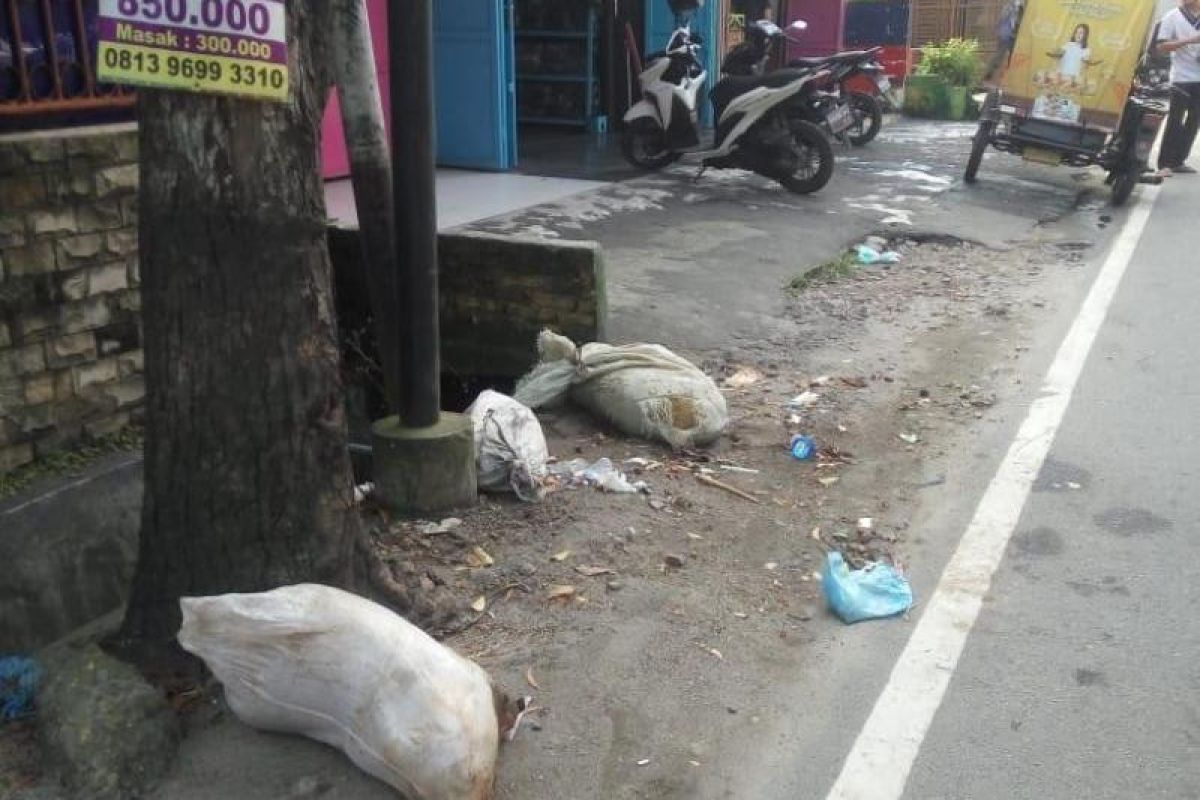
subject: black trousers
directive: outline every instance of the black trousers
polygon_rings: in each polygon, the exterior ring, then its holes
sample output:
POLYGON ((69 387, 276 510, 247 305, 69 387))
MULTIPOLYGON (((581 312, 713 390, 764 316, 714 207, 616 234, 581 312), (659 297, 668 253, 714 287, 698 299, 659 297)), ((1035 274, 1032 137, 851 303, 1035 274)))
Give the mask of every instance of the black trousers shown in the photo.
POLYGON ((1183 164, 1189 156, 1200 126, 1200 83, 1175 83, 1171 88, 1170 108, 1158 161, 1158 168, 1174 168, 1183 164))

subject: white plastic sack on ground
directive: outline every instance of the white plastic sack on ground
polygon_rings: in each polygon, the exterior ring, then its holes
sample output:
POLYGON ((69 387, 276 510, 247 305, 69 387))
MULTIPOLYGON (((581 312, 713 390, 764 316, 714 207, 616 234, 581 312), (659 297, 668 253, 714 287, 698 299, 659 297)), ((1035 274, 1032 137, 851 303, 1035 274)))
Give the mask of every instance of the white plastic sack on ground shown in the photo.
POLYGON ((178 638, 184 648, 200 657, 223 684, 229 706, 244 723, 260 729, 304 735, 342 750, 357 766, 415 800, 484 800, 491 797, 499 734, 494 688, 483 669, 437 642, 390 610, 350 593, 322 585, 304 584, 258 593, 181 599, 183 622, 178 638))
POLYGON ((479 489, 491 491, 513 491, 523 500, 532 502, 541 499, 543 482, 547 474, 548 449, 543 432, 535 414, 523 404, 501 393, 487 390, 480 394, 468 409, 473 426, 479 489))
POLYGON ((676 448, 708 444, 718 439, 728 424, 726 401, 716 384, 696 366, 661 345, 635 344, 620 346, 592 343, 577 348, 569 339, 543 330, 538 339, 539 364, 519 382, 514 398, 532 408, 552 404, 567 396, 626 433, 642 437, 659 439, 676 448))

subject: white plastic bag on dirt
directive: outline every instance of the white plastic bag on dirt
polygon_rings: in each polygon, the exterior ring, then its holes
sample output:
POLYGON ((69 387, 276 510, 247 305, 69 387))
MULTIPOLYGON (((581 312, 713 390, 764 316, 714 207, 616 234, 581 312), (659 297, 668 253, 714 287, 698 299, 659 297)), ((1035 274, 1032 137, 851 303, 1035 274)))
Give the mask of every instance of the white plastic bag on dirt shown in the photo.
POLYGON ((244 723, 259 729, 303 735, 342 750, 358 767, 414 800, 484 800, 491 797, 499 738, 498 695, 483 669, 437 642, 390 610, 350 593, 326 586, 305 584, 259 593, 181 599, 183 623, 177 639, 186 650, 200 657, 223 685, 229 706, 244 723))
POLYGON ((479 488, 488 491, 513 491, 522 500, 532 502, 541 499, 549 455, 543 432, 535 414, 523 404, 501 393, 487 390, 480 394, 467 410, 473 425, 479 488))
POLYGON ((729 422, 726 401, 716 384, 696 366, 659 344, 634 344, 617 347, 595 342, 577 348, 569 339, 544 330, 538 338, 539 364, 519 382, 514 398, 532 408, 553 404, 567 396, 627 434, 663 441, 676 448, 710 444, 719 438, 729 422))

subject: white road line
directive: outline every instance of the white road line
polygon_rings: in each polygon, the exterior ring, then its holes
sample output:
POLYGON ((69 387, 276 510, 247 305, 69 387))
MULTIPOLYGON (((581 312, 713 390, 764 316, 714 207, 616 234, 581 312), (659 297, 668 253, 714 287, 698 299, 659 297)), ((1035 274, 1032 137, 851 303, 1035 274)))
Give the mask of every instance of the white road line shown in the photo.
POLYGON ((899 800, 903 794, 909 773, 947 689, 967 639, 1035 481, 1063 419, 1085 362, 1143 233, 1160 189, 1145 185, 1045 377, 1043 386, 984 496, 873 709, 826 800, 899 800))

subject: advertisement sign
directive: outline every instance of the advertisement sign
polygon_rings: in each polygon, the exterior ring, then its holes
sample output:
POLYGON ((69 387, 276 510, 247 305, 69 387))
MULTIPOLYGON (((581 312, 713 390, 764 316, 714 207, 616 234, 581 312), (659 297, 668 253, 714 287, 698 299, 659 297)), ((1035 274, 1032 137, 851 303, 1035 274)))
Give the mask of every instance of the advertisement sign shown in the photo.
POLYGON ((98 76, 101 81, 195 92, 232 95, 278 101, 287 101, 289 80, 285 5, 283 0, 99 0, 98 76))
POLYGON ((1004 102, 1021 108, 1032 118, 1097 128, 1115 128, 1128 96, 1140 56, 1147 41, 1155 9, 1154 0, 1028 0, 1008 70, 1003 80, 1004 102))

